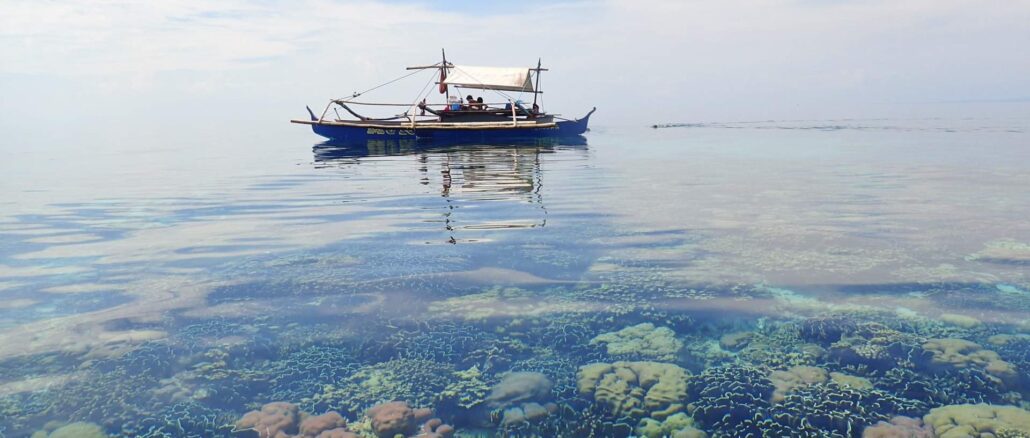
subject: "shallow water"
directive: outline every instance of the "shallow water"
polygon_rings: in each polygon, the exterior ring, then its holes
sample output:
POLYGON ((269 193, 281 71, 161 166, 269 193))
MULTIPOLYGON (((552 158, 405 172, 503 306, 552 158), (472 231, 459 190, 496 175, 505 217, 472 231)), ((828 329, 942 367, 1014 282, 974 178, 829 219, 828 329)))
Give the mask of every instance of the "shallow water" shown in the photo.
POLYGON ((74 422, 95 423, 108 434, 130 436, 247 436, 237 419, 269 402, 288 402, 310 414, 338 411, 356 433, 373 434, 365 414, 370 407, 390 400, 428 409, 462 436, 659 436, 689 430, 711 436, 861 436, 864 428, 899 415, 936 421, 943 406, 981 403, 1021 407, 1030 393, 1030 127, 1023 118, 778 121, 670 125, 662 129, 598 127, 584 142, 425 148, 403 142, 336 147, 294 135, 249 142, 155 140, 154 147, 115 142, 84 149, 61 144, 17 149, 0 170, 0 436, 22 436, 74 422))

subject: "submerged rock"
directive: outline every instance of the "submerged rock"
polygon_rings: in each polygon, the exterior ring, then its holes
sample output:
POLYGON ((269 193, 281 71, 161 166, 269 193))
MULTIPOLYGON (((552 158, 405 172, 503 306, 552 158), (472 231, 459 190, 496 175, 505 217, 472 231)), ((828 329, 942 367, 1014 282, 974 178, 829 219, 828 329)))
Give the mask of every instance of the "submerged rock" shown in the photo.
POLYGON ((745 331, 743 332, 737 332, 725 334, 720 337, 719 344, 721 348, 732 351, 736 351, 741 349, 749 343, 754 338, 755 332, 745 331))
POLYGON ((488 405, 496 408, 508 406, 530 401, 545 401, 551 398, 552 381, 545 375, 537 372, 514 372, 505 375, 499 383, 494 386, 486 399, 488 405))
POLYGON ((107 438, 108 436, 100 426, 93 423, 81 422, 75 422, 57 428, 48 434, 45 430, 36 432, 32 434, 31 438, 107 438))

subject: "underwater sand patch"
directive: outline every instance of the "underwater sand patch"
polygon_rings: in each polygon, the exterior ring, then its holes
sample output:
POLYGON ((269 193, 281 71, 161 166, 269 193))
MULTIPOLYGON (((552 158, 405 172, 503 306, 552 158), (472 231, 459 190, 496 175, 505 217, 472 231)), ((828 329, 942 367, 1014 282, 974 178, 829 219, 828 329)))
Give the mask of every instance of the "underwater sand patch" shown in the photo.
POLYGON ((206 306, 205 296, 214 288, 226 283, 200 283, 188 276, 166 276, 158 279, 144 280, 125 285, 125 289, 132 292, 131 297, 136 299, 124 304, 96 311, 33 321, 0 331, 0 358, 7 358, 58 351, 73 353, 89 352, 100 356, 120 354, 133 346, 146 341, 166 337, 167 333, 157 330, 124 330, 119 322, 141 323, 154 323, 163 321, 169 311, 206 306))
POLYGON ((77 274, 94 271, 91 268, 79 265, 57 266, 13 266, 0 264, 0 277, 17 278, 51 276, 60 275, 77 274))
POLYGON ((991 263, 1026 265, 1030 265, 1030 243, 1021 242, 1011 239, 1003 239, 988 242, 984 244, 984 249, 967 257, 967 260, 991 263))
POLYGON ((122 285, 117 285, 98 283, 79 283, 67 285, 55 286, 42 289, 43 292, 59 294, 72 294, 98 292, 109 292, 122 290, 122 285))
POLYGON ((432 318, 452 318, 470 320, 479 320, 501 318, 536 317, 564 313, 581 313, 599 311, 606 307, 599 303, 570 300, 546 294, 539 294, 513 287, 494 287, 484 292, 454 297, 429 303, 428 310, 432 318))
POLYGON ((58 234, 50 236, 38 237, 29 239, 26 241, 30 243, 49 244, 60 244, 79 243, 103 240, 101 236, 89 233, 73 233, 71 234, 58 234))
POLYGON ((503 285, 541 285, 546 284, 569 283, 569 281, 548 279, 526 272, 503 268, 489 267, 486 267, 468 271, 459 271, 425 275, 421 277, 441 278, 450 279, 476 284, 503 285))
POLYGON ((363 293, 336 296, 292 297, 281 299, 259 299, 244 301, 232 301, 214 305, 195 308, 181 313, 186 318, 230 318, 253 317, 271 315, 282 316, 292 314, 311 316, 327 317, 360 314, 368 314, 382 307, 388 301, 383 293, 363 293))
POLYGON ((12 299, 14 300, 0 301, 0 309, 5 310, 19 309, 22 308, 29 307, 38 303, 38 301, 30 299, 12 299))
POLYGON ((952 264, 946 263, 942 263, 935 266, 916 266, 902 267, 894 270, 891 274, 897 281, 904 282, 930 283, 935 282, 990 282, 996 279, 995 276, 967 269, 964 269, 952 264))
POLYGON ((18 288, 27 285, 24 283, 8 281, 0 281, 0 291, 18 288))
POLYGON ((48 236, 79 232, 82 230, 75 229, 51 228, 43 224, 38 227, 22 227, 10 228, 4 227, 0 228, 1 233, 10 235, 27 236, 48 236))
POLYGON ((27 392, 33 392, 47 390, 52 388, 61 386, 71 381, 83 378, 84 373, 75 372, 75 373, 58 374, 27 378, 25 379, 0 383, 0 396, 9 396, 27 392))

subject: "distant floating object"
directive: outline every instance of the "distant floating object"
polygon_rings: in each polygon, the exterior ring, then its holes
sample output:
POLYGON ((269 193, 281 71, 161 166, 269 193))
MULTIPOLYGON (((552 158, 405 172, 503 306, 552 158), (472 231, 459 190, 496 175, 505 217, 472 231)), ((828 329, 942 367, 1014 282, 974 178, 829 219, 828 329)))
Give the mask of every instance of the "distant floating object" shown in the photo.
POLYGON ((597 108, 591 109, 583 118, 567 119, 542 111, 538 105, 540 73, 544 71, 539 60, 536 68, 484 67, 457 65, 448 62, 444 54, 442 62, 431 65, 408 67, 413 72, 362 92, 356 92, 347 98, 331 100, 319 116, 307 107, 310 120, 290 120, 294 123, 310 125, 315 133, 334 141, 353 141, 405 139, 424 141, 465 142, 473 143, 491 141, 542 138, 567 138, 580 136, 588 130, 589 118, 597 108), (355 100, 363 94, 415 74, 420 70, 439 70, 439 77, 434 88, 447 97, 445 103, 426 103, 433 91, 428 82, 412 103, 359 102, 355 100), (405 108, 405 112, 395 116, 382 118, 366 117, 354 111, 350 106, 380 106, 405 108), (492 90, 505 100, 499 103, 489 103, 473 99, 471 94, 463 100, 460 92, 452 94, 451 88, 492 90), (524 103, 506 92, 533 93, 533 104, 527 108, 524 103), (342 109, 355 119, 342 119, 337 109, 342 109))

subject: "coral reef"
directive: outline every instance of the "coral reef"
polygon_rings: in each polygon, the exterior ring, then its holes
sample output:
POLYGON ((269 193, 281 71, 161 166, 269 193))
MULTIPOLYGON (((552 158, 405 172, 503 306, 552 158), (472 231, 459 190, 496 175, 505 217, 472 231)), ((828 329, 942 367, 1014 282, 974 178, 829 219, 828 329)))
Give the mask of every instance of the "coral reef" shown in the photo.
POLYGON ((932 355, 929 365, 935 368, 948 367, 961 368, 974 367, 983 370, 992 378, 1008 386, 1015 386, 1019 379, 1018 372, 1012 364, 1001 359, 997 352, 983 349, 979 344, 963 339, 944 338, 946 339, 931 339, 923 344, 923 348, 932 355))
POLYGON ((107 438, 108 436, 100 426, 92 423, 82 422, 76 422, 55 428, 48 432, 49 428, 45 428, 32 434, 31 438, 107 438))
POLYGON ((538 372, 514 372, 505 375, 499 383, 494 386, 486 399, 487 405, 496 408, 511 406, 526 402, 543 401, 550 399, 553 384, 547 376, 538 372))
POLYGON ((722 335, 719 340, 719 344, 721 348, 732 351, 736 351, 741 349, 747 345, 755 336, 755 332, 746 331, 741 332, 735 332, 722 335))
POLYGON ((694 419, 706 427, 718 432, 717 436, 762 436, 761 422, 770 404, 770 400, 775 388, 764 371, 747 366, 731 365, 710 368, 698 375, 691 378, 688 407, 694 419))
POLYGON ((862 377, 850 375, 838 372, 832 372, 829 374, 831 380, 842 387, 851 387, 857 389, 873 389, 873 385, 870 380, 862 377))
POLYGON ((776 402, 782 401, 788 392, 796 388, 826 382, 829 377, 827 371, 821 368, 809 366, 795 366, 785 370, 777 370, 770 373, 769 378, 773 383, 775 388, 772 395, 771 401, 776 402))
POLYGON ((881 421, 864 429, 862 438, 934 438, 934 432, 931 426, 923 423, 922 419, 903 416, 894 416, 889 422, 885 421, 881 421))
POLYGON ((960 327, 968 329, 974 328, 983 324, 979 319, 966 315, 948 313, 944 313, 939 316, 940 321, 960 327))
POLYGON ((455 431, 454 427, 443 423, 439 418, 432 418, 424 423, 421 427, 418 436, 420 438, 450 438, 454 435, 455 431))
POLYGON ((923 400, 932 405, 996 402, 1003 399, 1003 392, 1001 387, 982 371, 973 369, 959 369, 951 370, 935 375, 928 375, 909 368, 896 368, 886 372, 880 377, 873 379, 875 387, 883 389, 904 398, 923 400))
POLYGON ((557 412, 558 410, 558 405, 554 403, 548 403, 542 404, 534 402, 525 402, 503 409, 500 420, 500 425, 502 429, 510 429, 521 426, 525 423, 533 423, 538 422, 557 412))
POLYGON ((311 416, 305 413, 301 413, 296 405, 285 402, 273 402, 264 405, 261 409, 249 412, 236 422, 236 431, 246 431, 260 438, 357 438, 356 434, 347 430, 347 423, 338 412, 330 412, 316 416, 311 416))
POLYGON ((429 409, 413 409, 406 402, 396 401, 379 404, 369 409, 366 415, 370 418, 373 432, 380 438, 392 438, 398 435, 407 436, 414 434, 418 428, 419 424, 425 422, 431 417, 432 413, 429 409))
POLYGON ((708 438, 707 433, 695 427, 694 420, 685 413, 680 412, 669 416, 662 421, 657 420, 650 418, 645 418, 640 421, 634 430, 635 434, 643 438, 708 438))
POLYGON ((800 388, 787 395, 783 401, 773 406, 770 412, 771 421, 764 422, 762 429, 768 431, 790 431, 785 435, 821 437, 857 437, 866 426, 882 421, 886 421, 897 415, 919 415, 925 410, 925 404, 920 401, 900 398, 880 390, 861 390, 853 388, 842 387, 833 383, 828 383, 800 388))
POLYGON ((660 420, 683 409, 682 400, 686 395, 688 373, 684 369, 672 364, 653 362, 616 362, 611 364, 605 363, 596 363, 581 367, 577 375, 579 393, 586 395, 591 395, 595 401, 606 407, 608 411, 617 418, 627 417, 634 418, 652 417, 660 420))
POLYGON ((853 332, 857 329, 857 324, 850 318, 843 316, 836 315, 834 316, 809 318, 804 320, 800 323, 798 328, 800 337, 807 341, 825 345, 831 344, 840 340, 845 336, 853 332))
POLYGON ((627 327, 617 331, 598 335, 590 341, 590 345, 605 344, 608 354, 613 357, 632 359, 648 359, 670 361, 675 359, 678 352, 683 347, 683 343, 677 339, 674 331, 666 327, 656 327, 651 323, 643 323, 627 327))
POLYGON ((944 406, 933 409, 923 417, 923 421, 933 427, 937 437, 942 438, 973 438, 995 436, 1000 436, 1007 433, 1030 431, 1030 411, 1014 406, 1001 406, 985 404, 964 404, 944 406))
POLYGON ((425 406, 433 405, 439 398, 443 390, 454 381, 454 370, 450 365, 421 360, 405 359, 399 359, 363 366, 349 376, 333 384, 326 384, 319 393, 309 398, 302 400, 301 405, 310 410, 317 411, 336 409, 351 415, 359 415, 371 406, 381 403, 398 400, 405 400, 416 405, 425 406))
POLYGON ((474 366, 466 370, 456 371, 453 374, 456 380, 450 383, 440 392, 439 397, 442 400, 452 401, 457 406, 464 409, 470 409, 484 402, 487 395, 490 390, 490 386, 483 380, 483 373, 476 367, 474 366))
POLYGON ((828 355, 842 366, 861 374, 870 374, 881 373, 896 367, 910 363, 922 352, 918 337, 893 329, 882 324, 873 322, 857 325, 852 331, 850 335, 843 336, 840 340, 831 344, 828 355))

